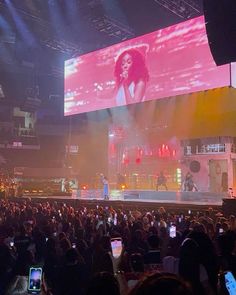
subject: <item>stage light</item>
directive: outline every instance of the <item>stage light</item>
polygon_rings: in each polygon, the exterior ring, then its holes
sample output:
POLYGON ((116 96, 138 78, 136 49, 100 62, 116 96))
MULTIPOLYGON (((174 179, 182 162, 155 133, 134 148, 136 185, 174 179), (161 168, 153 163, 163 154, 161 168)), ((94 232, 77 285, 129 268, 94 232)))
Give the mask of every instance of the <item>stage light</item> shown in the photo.
POLYGON ((128 165, 130 161, 129 160, 128 158, 124 158, 122 163, 126 165, 128 165))
POLYGON ((2 33, 1 38, 1 42, 11 43, 15 43, 15 34, 9 24, 4 18, 4 17, 0 15, 0 25, 2 33))
POLYGON ((178 184, 181 185, 182 181, 182 172, 181 168, 177 168, 176 171, 176 179, 178 184))
POLYGON ((15 7, 13 5, 10 0, 5 0, 5 1, 14 21, 19 32, 22 38, 26 43, 28 45, 36 45, 36 40, 32 33, 31 34, 30 30, 25 23, 19 13, 17 13, 17 11, 15 7))
POLYGON ((141 158, 136 158, 135 162, 136 160, 136 164, 140 164, 141 162, 141 158))
POLYGON ((60 10, 59 4, 58 2, 53 0, 54 1, 49 1, 48 4, 50 16, 52 20, 52 22, 51 23, 57 35, 57 36, 62 37, 66 34, 65 25, 64 21, 63 20, 62 14, 60 10))

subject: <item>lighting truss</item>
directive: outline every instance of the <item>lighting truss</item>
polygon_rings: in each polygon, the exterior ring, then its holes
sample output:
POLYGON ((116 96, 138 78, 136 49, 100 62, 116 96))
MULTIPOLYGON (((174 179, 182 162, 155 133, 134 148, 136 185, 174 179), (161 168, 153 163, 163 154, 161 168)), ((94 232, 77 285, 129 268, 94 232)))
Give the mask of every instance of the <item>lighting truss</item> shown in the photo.
POLYGON ((116 20, 106 15, 102 15, 104 16, 91 17, 90 20, 94 26, 99 32, 103 32, 109 36, 114 37, 122 41, 134 37, 134 32, 128 27, 116 20))
POLYGON ((44 38, 40 40, 42 44, 49 48, 53 50, 59 51, 59 52, 67 54, 71 56, 72 56, 76 53, 78 53, 78 54, 82 52, 81 48, 77 45, 68 41, 54 38, 44 38))
MULTIPOLYGON (((54 50, 58 51, 62 53, 66 53, 72 55, 76 52, 80 52, 81 48, 76 44, 64 39, 52 37, 52 35, 50 32, 51 24, 50 22, 43 19, 37 15, 24 9, 18 7, 14 7, 20 15, 26 20, 28 20, 38 24, 38 27, 41 33, 42 33, 40 39, 40 43, 53 50, 54 50)), ((6 10, 8 6, 4 3, 0 2, 0 6, 3 6, 6 10)))
POLYGON ((188 19, 201 14, 201 7, 195 1, 191 0, 153 0, 157 3, 168 10, 180 17, 184 19, 188 19))

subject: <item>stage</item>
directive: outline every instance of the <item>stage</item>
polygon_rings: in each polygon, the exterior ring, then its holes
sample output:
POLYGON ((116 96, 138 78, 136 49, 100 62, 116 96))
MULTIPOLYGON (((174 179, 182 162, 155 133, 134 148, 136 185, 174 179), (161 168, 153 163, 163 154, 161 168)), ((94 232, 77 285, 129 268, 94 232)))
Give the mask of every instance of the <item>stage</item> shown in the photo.
POLYGON ((165 191, 141 190, 111 190, 109 200, 104 200, 102 195, 103 191, 100 189, 95 190, 85 190, 73 191, 72 195, 35 195, 24 195, 21 197, 11 197, 10 200, 21 201, 24 199, 29 199, 33 202, 45 202, 49 201, 62 202, 77 207, 83 206, 85 207, 96 208, 96 206, 111 206, 115 208, 121 208, 129 210, 139 210, 137 209, 155 210, 163 205, 167 210, 186 212, 190 209, 196 212, 206 210, 211 206, 216 212, 221 211, 226 215, 236 214, 236 199, 227 198, 227 194, 220 193, 198 192, 187 192, 165 191))
POLYGON ((143 203, 143 205, 146 203, 161 204, 184 205, 207 206, 222 206, 222 200, 228 196, 224 193, 195 192, 189 192, 167 191, 141 190, 110 190, 109 200, 104 200, 103 195, 103 189, 97 189, 95 190, 74 190, 71 195, 62 195, 64 194, 56 195, 23 195, 23 197, 29 197, 33 199, 46 199, 69 200, 73 200, 102 202, 105 201, 115 203, 113 202, 125 203, 129 202, 134 203, 143 203))
MULTIPOLYGON (((227 197, 227 193, 220 193, 198 192, 189 192, 167 191, 141 190, 111 190, 109 201, 124 201, 145 202, 164 203, 181 204, 204 205, 209 205, 222 206, 222 199, 227 197)), ((71 197, 74 199, 89 200, 103 200, 102 190, 79 190, 73 192, 71 197)))

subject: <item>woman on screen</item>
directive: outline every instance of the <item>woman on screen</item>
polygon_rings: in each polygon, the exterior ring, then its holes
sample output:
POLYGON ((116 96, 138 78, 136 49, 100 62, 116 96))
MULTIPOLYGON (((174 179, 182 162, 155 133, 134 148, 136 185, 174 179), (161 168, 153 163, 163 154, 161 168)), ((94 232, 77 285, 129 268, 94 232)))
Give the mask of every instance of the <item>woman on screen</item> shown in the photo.
POLYGON ((134 49, 130 49, 121 53, 116 62, 114 74, 116 79, 117 87, 117 91, 115 99, 118 106, 141 102, 144 101, 144 96, 146 88, 146 84, 149 78, 149 76, 144 57, 138 50, 134 49))

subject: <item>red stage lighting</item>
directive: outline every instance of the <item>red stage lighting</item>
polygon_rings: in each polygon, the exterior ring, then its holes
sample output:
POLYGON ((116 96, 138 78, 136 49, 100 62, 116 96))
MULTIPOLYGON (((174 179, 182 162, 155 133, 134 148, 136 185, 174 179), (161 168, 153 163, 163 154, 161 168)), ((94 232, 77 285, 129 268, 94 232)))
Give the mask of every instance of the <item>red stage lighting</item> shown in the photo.
POLYGON ((136 158, 136 164, 140 164, 141 162, 141 158, 136 158))

